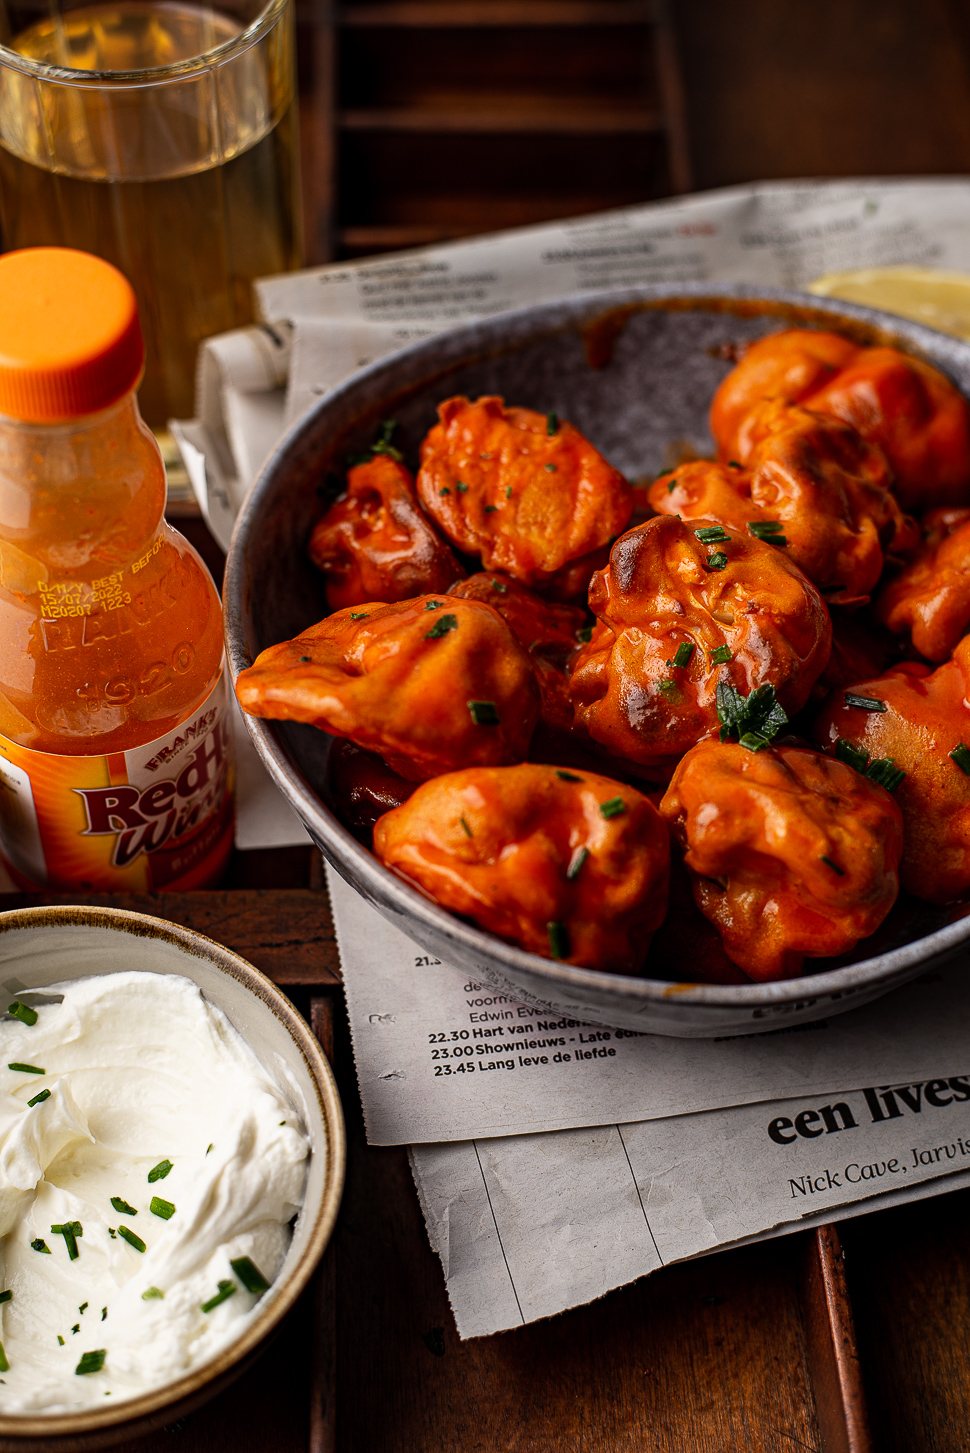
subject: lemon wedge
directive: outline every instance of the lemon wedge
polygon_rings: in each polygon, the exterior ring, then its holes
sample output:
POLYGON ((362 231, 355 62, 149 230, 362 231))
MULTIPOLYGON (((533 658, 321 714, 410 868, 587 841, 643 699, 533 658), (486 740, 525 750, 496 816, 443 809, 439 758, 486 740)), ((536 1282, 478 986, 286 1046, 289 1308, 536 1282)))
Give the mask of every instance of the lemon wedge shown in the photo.
POLYGON ((888 311, 966 340, 970 340, 970 275, 912 266, 896 266, 861 269, 826 274, 808 285, 808 291, 821 296, 832 297, 888 311))

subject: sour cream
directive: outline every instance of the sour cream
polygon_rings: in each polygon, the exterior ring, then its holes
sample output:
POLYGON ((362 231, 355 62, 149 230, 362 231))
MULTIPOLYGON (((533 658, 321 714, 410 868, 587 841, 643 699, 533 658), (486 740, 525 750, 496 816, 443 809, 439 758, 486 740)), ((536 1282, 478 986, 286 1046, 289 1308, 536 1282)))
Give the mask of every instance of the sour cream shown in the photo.
POLYGON ((36 1022, 0 1021, 0 1291, 7 1299, 0 1304, 0 1413, 66 1412, 130 1397, 175 1379, 206 1360, 241 1333, 261 1295, 246 1285, 274 1282, 290 1244, 290 1223, 303 1199, 309 1144, 300 1117, 229 1022, 187 978, 141 972, 124 972, 59 984, 42 992, 63 1001, 33 1004, 36 1022))

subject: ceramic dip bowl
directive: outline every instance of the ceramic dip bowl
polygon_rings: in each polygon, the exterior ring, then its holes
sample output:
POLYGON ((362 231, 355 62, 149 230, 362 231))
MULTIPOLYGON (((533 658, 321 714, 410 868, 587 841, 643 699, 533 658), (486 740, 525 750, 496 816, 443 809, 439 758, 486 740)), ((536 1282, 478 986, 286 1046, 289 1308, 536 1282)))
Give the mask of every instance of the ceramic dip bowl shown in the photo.
MULTIPOLYGON (((500 393, 509 404, 557 414, 575 425, 632 481, 651 478, 692 451, 713 454, 707 419, 714 390, 731 367, 734 348, 785 326, 818 327, 845 333, 862 344, 889 344, 931 362, 970 395, 970 344, 884 313, 843 302, 781 291, 693 284, 678 288, 649 286, 603 292, 518 310, 422 341, 358 372, 322 398, 289 432, 266 463, 237 521, 226 573, 224 601, 229 659, 234 679, 266 647, 293 637, 328 614, 323 578, 306 557, 309 534, 322 512, 327 474, 342 476, 346 456, 369 446, 382 419, 398 420, 395 443, 413 460, 442 399, 500 393)), ((762 1031, 831 1015, 872 999, 960 951, 970 938, 968 911, 901 899, 877 934, 843 959, 808 961, 805 978, 734 986, 693 982, 689 947, 650 957, 639 978, 594 971, 531 955, 451 915, 383 866, 336 818, 328 788, 329 736, 309 726, 245 718, 263 762, 333 867, 373 905, 422 948, 469 976, 492 984, 518 999, 582 1021, 682 1037, 705 1037, 762 1031)))
POLYGON ((141 1436, 197 1408, 243 1372, 307 1286, 333 1230, 342 1191, 345 1157, 343 1115, 332 1072, 307 1024, 270 980, 233 952, 193 931, 134 912, 84 907, 42 907, 0 913, 0 990, 10 999, 42 1002, 44 988, 55 983, 132 970, 182 976, 194 982, 210 1004, 222 1011, 303 1119, 311 1147, 304 1201, 292 1227, 292 1241, 279 1274, 236 1339, 179 1379, 117 1403, 64 1413, 0 1416, 0 1450, 65 1450, 96 1448, 141 1436))

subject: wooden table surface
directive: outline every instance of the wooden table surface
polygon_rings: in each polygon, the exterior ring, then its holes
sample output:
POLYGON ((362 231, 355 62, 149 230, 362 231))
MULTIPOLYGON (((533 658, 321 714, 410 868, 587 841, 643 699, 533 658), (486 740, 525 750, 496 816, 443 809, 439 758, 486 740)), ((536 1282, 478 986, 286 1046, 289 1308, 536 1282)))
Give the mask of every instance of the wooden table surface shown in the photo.
POLYGON ((131 896, 2 894, 0 908, 44 902, 94 902, 152 912, 220 938, 264 970, 289 993, 331 1052, 347 1115, 349 1147, 347 1187, 336 1233, 317 1282, 243 1380, 183 1423, 122 1448, 128 1453, 225 1453, 247 1447, 262 1453, 654 1453, 778 1453, 788 1449, 838 1453, 953 1453, 970 1448, 970 1191, 877 1214, 664 1269, 583 1308, 520 1329, 463 1343, 457 1338, 439 1262, 429 1247, 404 1149, 366 1146, 344 1009, 333 925, 318 856, 308 849, 236 854, 228 888, 208 892, 131 896))

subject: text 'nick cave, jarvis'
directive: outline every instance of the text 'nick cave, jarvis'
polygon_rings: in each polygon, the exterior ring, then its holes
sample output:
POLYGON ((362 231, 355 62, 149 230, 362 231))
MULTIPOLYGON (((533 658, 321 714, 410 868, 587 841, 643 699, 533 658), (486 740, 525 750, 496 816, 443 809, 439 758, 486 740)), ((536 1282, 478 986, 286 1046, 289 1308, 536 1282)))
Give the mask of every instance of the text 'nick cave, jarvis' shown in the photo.
POLYGON ((780 1145, 795 1144, 799 1138, 813 1139, 822 1135, 858 1128, 856 1113, 864 1117, 867 1111, 870 1123, 902 1118, 910 1114, 921 1114, 925 1106, 940 1109, 951 1104, 970 1101, 970 1075, 965 1074, 943 1079, 936 1079, 904 1085, 872 1087, 853 1092, 836 1103, 801 1111, 792 1118, 781 1116, 772 1119, 767 1128, 768 1137, 780 1145))

